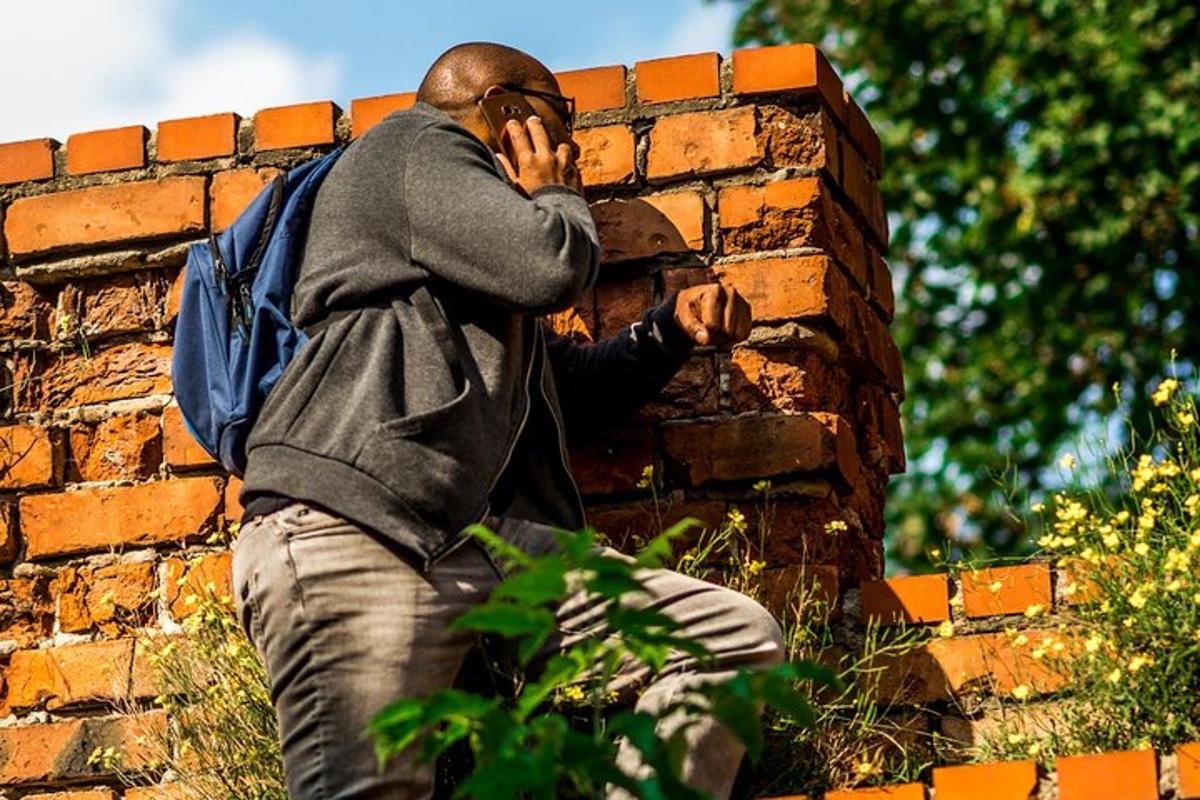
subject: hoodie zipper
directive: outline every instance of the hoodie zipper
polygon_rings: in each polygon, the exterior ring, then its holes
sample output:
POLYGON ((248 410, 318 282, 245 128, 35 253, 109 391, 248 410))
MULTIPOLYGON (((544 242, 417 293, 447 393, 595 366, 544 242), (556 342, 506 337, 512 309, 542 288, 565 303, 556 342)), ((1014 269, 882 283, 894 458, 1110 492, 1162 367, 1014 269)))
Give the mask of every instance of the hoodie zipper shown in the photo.
MULTIPOLYGON (((569 466, 569 460, 565 445, 565 430, 560 420, 553 404, 545 391, 544 380, 545 370, 549 368, 546 356, 546 352, 543 345, 542 352, 542 374, 539 378, 539 389, 555 423, 560 460, 563 470, 574 492, 577 503, 576 509, 581 522, 585 522, 585 516, 582 497, 569 466)), ((544 337, 544 331, 540 320, 536 326, 539 339, 544 337)))

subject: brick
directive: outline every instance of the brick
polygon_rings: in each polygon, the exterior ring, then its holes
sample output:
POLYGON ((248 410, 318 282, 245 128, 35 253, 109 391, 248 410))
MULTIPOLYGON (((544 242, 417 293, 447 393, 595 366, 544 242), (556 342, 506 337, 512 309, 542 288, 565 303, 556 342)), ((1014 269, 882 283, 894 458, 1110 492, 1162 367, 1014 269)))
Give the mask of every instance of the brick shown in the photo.
POLYGON ((719 411, 720 395, 719 371, 712 355, 694 356, 686 362, 656 396, 634 414, 634 419, 640 421, 653 421, 684 418, 715 414, 719 411))
POLYGON ((19 539, 16 515, 16 503, 8 500, 1 500, 0 505, 0 565, 9 565, 16 559, 19 543, 19 539))
POLYGON ((163 121, 158 123, 157 136, 157 161, 164 162, 194 160, 236 155, 237 115, 232 112, 208 115, 163 121))
POLYGON ((665 253, 677 253, 703 250, 705 246, 704 236, 705 204, 701 193, 693 191, 680 191, 627 199, 617 198, 592 204, 591 209, 600 239, 603 263, 612 263, 655 256, 665 253))
POLYGON ((173 324, 178 315, 182 296, 182 291, 186 276, 186 266, 181 266, 176 273, 175 277, 172 281, 165 304, 164 315, 162 322, 165 327, 173 324))
POLYGON ((1197 800, 1200 796, 1200 743, 1191 743, 1178 746, 1176 750, 1178 777, 1178 794, 1179 800, 1197 800))
POLYGON ((875 175, 882 175, 883 160, 881 142, 864 111, 848 92, 844 92, 846 125, 851 138, 860 149, 871 165, 875 175))
POLYGON ((180 176, 151 181, 95 186, 83 189, 19 199, 10 206, 5 222, 5 232, 11 254, 15 257, 41 255, 65 249, 191 234, 202 231, 205 223, 205 178, 192 176, 180 176))
POLYGON ((257 151, 333 144, 335 140, 335 119, 338 108, 330 100, 261 109, 254 116, 255 146, 257 151))
POLYGON ((946 575, 936 574, 893 578, 865 582, 861 587, 861 606, 863 619, 876 618, 883 624, 940 622, 949 619, 949 587, 946 575))
POLYGON ((407 92, 354 99, 351 103, 352 138, 357 138, 380 122, 385 117, 393 112, 410 108, 416 100, 416 92, 407 92))
POLYGON ((1056 762, 1060 800, 1092 800, 1103 797, 1120 798, 1124 800, 1155 800, 1159 797, 1156 754, 1151 750, 1141 750, 1063 757, 1059 757, 1056 762))
POLYGON ((21 531, 27 543, 27 557, 33 559, 98 550, 125 545, 147 545, 168 542, 209 532, 221 502, 220 486, 217 479, 208 477, 148 482, 135 486, 108 487, 53 494, 27 495, 20 500, 21 531))
POLYGON ((0 490, 23 489, 51 486, 59 482, 62 471, 62 459, 61 437, 57 432, 40 426, 18 425, 0 426, 0 490))
POLYGON ((53 152, 57 142, 49 138, 36 139, 0 144, 0 185, 7 185, 29 181, 54 178, 53 152))
POLYGON ((69 135, 67 142, 67 165, 68 173, 75 175, 117 170, 143 168, 146 164, 146 152, 145 145, 148 133, 143 125, 135 125, 69 135))
POLYGON ((576 162, 580 169, 583 182, 587 187, 627 183, 633 179, 635 170, 634 157, 634 140, 632 130, 622 124, 577 130, 573 137, 582 151, 576 162))
POLYGON ((245 510, 240 502, 240 494, 243 484, 242 480, 236 476, 230 475, 224 493, 224 512, 226 523, 239 522, 245 510))
POLYGON ((654 462, 654 441, 653 430, 648 427, 625 427, 614 431, 600 440, 587 442, 572 449, 570 453, 571 469, 580 491, 585 494, 606 494, 636 489, 644 467, 654 462))
POLYGON ((836 617, 838 610, 839 590, 838 571, 835 565, 794 564, 786 567, 766 569, 758 575, 763 605, 782 619, 800 619, 827 622, 836 617))
POLYGON ((124 792, 124 800, 190 800, 193 791, 180 783, 169 783, 151 787, 131 787, 124 792))
POLYGON ((160 270, 147 270, 119 274, 65 285, 60 295, 59 312, 56 316, 55 333, 60 341, 75 342, 83 335, 90 343, 117 335, 148 332, 155 329, 170 286, 166 275, 160 270))
POLYGON ((131 770, 148 767, 152 764, 149 748, 136 740, 138 736, 166 736, 167 717, 164 711, 152 711, 136 715, 93 718, 77 718, 49 723, 24 725, 0 728, 0 752, 7 756, 0 765, 0 783, 18 785, 109 777, 101 763, 88 764, 88 758, 95 749, 111 747, 123 754, 122 767, 131 770))
POLYGON ((850 313, 850 324, 843 329, 846 361, 867 372, 868 376, 895 392, 902 399, 904 395, 904 379, 902 358, 888 328, 861 295, 851 292, 847 296, 850 313))
POLYGON ((850 287, 846 278, 826 256, 807 256, 794 258, 768 258, 718 264, 712 270, 719 281, 737 289, 750 304, 755 321, 822 320, 832 323, 839 331, 845 331, 850 321, 850 287))
POLYGON ((721 252, 727 254, 750 253, 776 249, 804 247, 819 248, 834 256, 864 293, 869 285, 867 255, 862 236, 852 218, 831 195, 821 179, 814 176, 773 182, 765 185, 738 185, 723 187, 718 191, 718 227, 721 232, 721 252))
POLYGON ((868 222, 868 229, 880 244, 886 244, 888 234, 886 221, 883 217, 883 202, 877 180, 870 173, 865 160, 854 147, 847 147, 842 149, 842 184, 857 209, 868 222))
POLYGON ((18 281, 0 281, 0 339, 47 339, 50 335, 50 321, 54 314, 54 297, 48 290, 18 281))
MULTIPOLYGON (((1057 690, 1064 685, 1066 677, 1048 666, 1045 659, 1033 659, 1028 648, 1015 647, 1005 634, 988 633, 935 640, 902 654, 878 659, 876 666, 881 667, 879 689, 882 697, 897 703, 927 703, 982 692, 1008 696, 1019 684, 1038 694, 1057 690)), ((1054 631, 1025 631, 1028 637, 1062 637, 1054 631)))
POLYGON ((179 620, 196 610, 195 601, 189 602, 189 596, 194 595, 200 598, 207 598, 211 592, 218 601, 231 596, 232 589, 231 568, 231 552, 222 552, 198 556, 189 562, 179 558, 167 559, 165 582, 166 600, 173 616, 179 620))
POLYGON ((614 335, 621 329, 636 321, 640 320, 646 309, 654 304, 655 292, 653 280, 649 275, 635 275, 621 280, 605 280, 597 284, 594 289, 599 326, 598 328, 600 337, 608 337, 614 335))
POLYGON ((280 174, 280 170, 273 168, 244 168, 215 173, 210 190, 211 214, 212 228, 214 232, 224 231, 250 203, 274 178, 280 174))
POLYGON ((570 338, 578 344, 588 344, 595 341, 598 330, 598 322, 595 308, 594 293, 590 288, 584 293, 576 304, 570 308, 547 315, 543 318, 548 327, 546 329, 547 334, 553 333, 570 338))
POLYGON ((761 162, 766 152, 756 132, 755 108, 751 106, 717 111, 677 114, 659 118, 649 133, 650 143, 646 163, 647 177, 651 182, 678 178, 713 174, 727 171, 752 168, 761 162))
POLYGON ((628 553, 686 517, 694 517, 700 524, 689 527, 676 542, 677 551, 692 544, 706 527, 710 531, 718 530, 725 516, 727 508, 725 501, 711 500, 679 500, 665 502, 660 496, 658 505, 650 501, 587 508, 588 524, 601 533, 618 549, 628 553))
POLYGON ((164 407, 162 416, 163 444, 166 463, 174 468, 184 468, 198 466, 211 466, 217 463, 199 443, 188 430, 179 407, 175 404, 164 407))
POLYGON ((554 73, 563 96, 575 96, 576 113, 624 107, 626 96, 626 65, 607 66, 558 72, 554 73))
POLYGON ((810 92, 819 95, 832 111, 840 116, 844 105, 842 82, 819 49, 810 44, 800 43, 774 46, 735 49, 732 54, 733 68, 733 94, 738 95, 766 93, 785 91, 810 92))
POLYGON ((643 103, 651 103, 719 96, 719 54, 714 51, 695 54, 639 61, 635 67, 638 100, 643 103))
POLYGON ((133 653, 133 639, 90 642, 38 650, 19 650, 13 653, 7 673, 8 690, 7 703, 13 709, 45 708, 51 710, 81 704, 96 704, 104 701, 117 702, 128 695, 133 653))
POLYGON ((969 617, 980 617, 1021 613, 1034 604, 1048 608, 1052 605, 1050 567, 1046 564, 1027 564, 1018 566, 993 568, 964 571, 960 576, 965 614, 969 617))
POLYGON ((29 579, 0 578, 0 639, 14 642, 17 647, 32 647, 52 634, 55 614, 55 604, 51 589, 51 578, 46 575, 39 575, 29 579))
POLYGON ((107 636, 120 635, 123 627, 149 624, 154 612, 154 603, 151 593, 155 585, 154 564, 150 562, 117 563, 101 567, 61 568, 51 587, 51 593, 58 608, 59 624, 62 632, 81 633, 95 629, 107 636))
POLYGON ((836 790, 825 793, 824 800, 926 800, 925 786, 919 784, 904 784, 895 786, 861 789, 836 790))
POLYGON ((730 404, 735 413, 750 411, 772 411, 786 413, 821 410, 847 413, 850 408, 847 392, 849 379, 821 355, 811 350, 802 348, 782 348, 758 349, 738 345, 730 353, 730 404))
POLYGON ((1029 800, 1038 787, 1037 765, 1032 761, 1014 761, 1010 762, 941 767, 933 769, 933 785, 935 797, 939 800, 975 800, 984 796, 990 800, 1029 800))
POLYGON ((152 478, 157 473, 162 460, 163 449, 158 417, 145 411, 106 418, 94 425, 81 425, 71 428, 68 439, 68 455, 65 466, 65 479, 69 482, 152 478))
POLYGON ((1030 740, 1047 738, 1063 731, 1065 727, 1062 705, 1053 701, 1018 705, 989 705, 983 712, 968 719, 948 714, 941 718, 941 730, 950 747, 965 749, 1002 740, 1012 733, 1017 733, 1030 740))
POLYGON ((720 420, 664 424, 662 430, 664 453, 683 480, 695 486, 714 480, 743 480, 791 473, 833 469, 850 483, 858 474, 857 454, 853 434, 845 421, 835 415, 814 412, 801 415, 743 416, 720 420))
POLYGON ((16 411, 50 411, 62 408, 170 392, 172 387, 170 376, 171 348, 166 345, 130 342, 91 352, 89 357, 73 352, 47 353, 23 353, 14 359, 14 381, 13 404, 16 411))
POLYGON ((842 178, 842 150, 836 124, 831 114, 818 104, 797 109, 763 104, 759 108, 759 139, 766 153, 769 166, 774 168, 795 167, 822 172, 840 186, 842 178))
POLYGON ((24 800, 115 800, 116 796, 112 790, 103 789, 71 791, 46 794, 25 795, 24 800))
POLYGON ((872 304, 880 313, 884 321, 889 323, 893 320, 895 311, 894 288, 890 269, 878 251, 868 245, 867 249, 870 278, 870 300, 872 304))

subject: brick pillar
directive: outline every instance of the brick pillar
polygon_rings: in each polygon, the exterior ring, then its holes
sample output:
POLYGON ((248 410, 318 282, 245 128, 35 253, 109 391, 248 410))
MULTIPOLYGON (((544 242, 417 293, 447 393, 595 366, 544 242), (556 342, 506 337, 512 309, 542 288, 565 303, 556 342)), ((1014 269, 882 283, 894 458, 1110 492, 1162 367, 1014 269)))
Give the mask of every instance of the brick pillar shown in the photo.
MULTIPOLYGON (((562 90, 577 97, 583 173, 605 253, 601 280, 573 311, 554 316, 555 327, 585 342, 610 335, 676 288, 718 279, 736 287, 753 305, 755 324, 750 340, 728 352, 701 347, 658 399, 601 446, 577 447, 571 456, 595 526, 615 536, 657 532, 640 479, 644 465, 655 465, 667 523, 689 513, 716 525, 736 503, 754 523, 754 482, 770 478, 775 512, 765 556, 774 570, 802 563, 835 565, 846 585, 881 573, 882 504, 888 475, 905 469, 897 405, 904 395, 899 357, 887 329, 893 312, 890 276, 881 257, 888 233, 877 185, 881 162, 878 138, 820 53, 809 44, 739 50, 728 60, 706 53, 560 73, 562 90), (830 536, 823 524, 843 520, 848 529, 830 536)), ((239 516, 237 485, 189 437, 171 397, 170 348, 187 245, 225 227, 275 173, 356 137, 414 97, 410 92, 353 100, 348 115, 330 100, 261 110, 248 120, 230 112, 71 135, 64 146, 48 138, 0 145, 0 663, 5 675, 0 715, 12 714, 31 723, 0 728, 0 751, 23 755, 0 764, 0 789, 102 780, 102 767, 87 763, 80 742, 120 743, 127 731, 103 706, 117 695, 152 696, 130 648, 127 627, 163 625, 188 613, 180 589, 183 558, 200 559, 191 581, 228 586, 228 553, 208 536, 239 516)))

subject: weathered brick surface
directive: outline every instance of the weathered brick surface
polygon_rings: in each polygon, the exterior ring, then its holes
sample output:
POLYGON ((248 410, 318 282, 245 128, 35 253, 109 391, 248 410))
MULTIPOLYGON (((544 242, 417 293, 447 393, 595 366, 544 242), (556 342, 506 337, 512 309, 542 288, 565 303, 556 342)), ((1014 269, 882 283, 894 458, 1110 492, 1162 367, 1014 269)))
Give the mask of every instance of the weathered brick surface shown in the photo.
POLYGON ((808 320, 830 323, 837 331, 846 331, 851 323, 851 303, 854 297, 847 279, 830 259, 819 255, 793 258, 770 258, 719 264, 713 268, 713 274, 718 280, 737 289, 750 304, 756 321, 808 320))
POLYGON ((756 135, 756 120, 754 107, 739 107, 725 110, 677 114, 658 118, 650 133, 650 145, 647 157, 647 178, 653 182, 675 178, 714 174, 753 167, 761 161, 765 153, 763 144, 756 135))
POLYGON ((733 92, 738 95, 784 91, 811 91, 819 95, 832 111, 839 113, 844 104, 841 81, 820 51, 813 45, 804 43, 733 50, 733 92))
POLYGON ((105 701, 116 702, 128 695, 133 653, 133 639, 90 642, 38 650, 19 650, 13 653, 7 673, 8 694, 7 705, 17 711, 38 708, 54 709, 81 704, 96 704, 105 701))
POLYGON ((112 336, 151 331, 156 328, 170 287, 168 277, 160 270, 146 270, 81 281, 64 286, 60 298, 60 312, 57 316, 55 326, 57 337, 62 341, 75 342, 82 336, 90 342, 96 342, 112 336))
POLYGON ((337 107, 329 100, 262 109, 254 115, 255 147, 260 151, 296 147, 325 145, 334 143, 334 126, 337 107))
POLYGON ((859 147, 869 163, 875 175, 882 175, 883 170, 882 146, 878 135, 874 130, 866 114, 861 107, 848 92, 843 92, 843 97, 845 101, 845 116, 846 124, 851 140, 859 147))
POLYGON ((155 585, 154 563, 149 562, 134 562, 95 567, 61 567, 48 588, 51 602, 57 605, 59 627, 63 633, 84 633, 96 630, 107 636, 120 635, 122 627, 135 627, 149 623, 153 614, 153 599, 151 594, 155 585))
POLYGON ((981 617, 1021 613, 1031 606, 1049 607, 1052 601, 1050 568, 1048 564, 1028 564, 1017 566, 964 571, 960 576, 965 614, 970 617, 981 617))
POLYGON ((1150 750, 1142 750, 1067 757, 1061 757, 1056 760, 1060 800, 1093 800, 1100 797, 1120 798, 1124 800, 1158 800, 1157 763, 1155 753, 1150 750))
POLYGON ((705 204, 702 196, 694 190, 651 195, 630 199, 615 199, 594 204, 591 208, 600 239, 603 262, 610 263, 650 257, 666 253, 680 253, 705 249, 705 204))
POLYGON ((179 406, 174 404, 163 407, 162 426, 163 445, 166 461, 172 468, 183 468, 197 466, 210 466, 217 463, 199 443, 187 428, 179 406))
POLYGON ((586 494, 604 494, 635 489, 645 466, 654 463, 654 438, 652 428, 642 427, 622 427, 599 441, 591 442, 573 449, 570 454, 571 468, 580 491, 586 494))
POLYGON ((774 348, 762 349, 740 346, 732 349, 730 361, 730 386, 732 410, 736 412, 753 411, 775 411, 787 413, 814 410, 822 410, 848 413, 851 406, 848 394, 848 383, 845 374, 815 351, 796 348, 774 348))
POLYGON ((44 427, 21 425, 0 426, 0 489, 26 489, 53 485, 60 479, 62 468, 62 454, 61 437, 58 432, 44 427))
POLYGON ((221 501, 220 486, 216 478, 198 477, 151 482, 133 487, 109 487, 54 494, 27 495, 20 500, 21 531, 28 544, 27 557, 31 559, 131 545, 143 545, 167 542, 209 531, 221 501))
POLYGON ((937 800, 976 800, 983 797, 989 800, 1028 800, 1036 790, 1038 781, 1036 764, 1031 761, 1016 761, 1004 763, 992 763, 938 768, 933 770, 933 787, 937 800))
POLYGON ((279 174, 280 170, 273 168, 241 168, 217 173, 213 177, 210 189, 211 207, 211 223, 213 231, 221 231, 228 227, 254 198, 279 174))
POLYGON ((588 524, 608 537, 618 549, 630 551, 688 516, 699 520, 700 524, 689 528, 681 537, 683 548, 696 539, 705 528, 713 532, 721 525, 727 510, 726 502, 717 500, 682 500, 662 502, 661 508, 656 509, 653 502, 648 500, 639 502, 625 502, 617 504, 600 504, 586 506, 588 524))
POLYGON ((404 92, 406 93, 391 94, 355 99, 351 103, 352 136, 356 139, 392 112, 409 108, 416 100, 416 92, 404 92))
POLYGON ((116 796, 112 790, 106 789, 93 789, 42 794, 26 795, 26 800, 115 800, 116 796))
POLYGON ((840 417, 818 412, 799 415, 741 416, 721 421, 700 421, 663 425, 662 432, 664 452, 681 478, 691 485, 700 485, 713 480, 727 481, 802 472, 828 470, 840 474, 850 482, 858 472, 853 433, 840 417))
POLYGON ((157 161, 166 162, 202 159, 234 155, 236 150, 237 115, 230 112, 203 116, 163 121, 158 124, 157 135, 157 161))
POLYGON ((624 107, 625 103, 626 68, 624 64, 556 72, 555 76, 559 84, 560 92, 566 96, 575 96, 576 113, 624 107))
POLYGON ((40 575, 33 578, 0 578, 0 641, 12 641, 19 647, 33 646, 52 632, 55 608, 51 590, 51 581, 48 576, 40 575))
POLYGON ((48 292, 23 282, 13 281, 1 281, 0 286, 0 338, 9 339, 45 339, 49 337, 50 321, 54 313, 54 305, 53 296, 48 292))
POLYGON ((633 419, 649 422, 656 420, 675 419, 716 414, 719 410, 720 396, 720 385, 719 370, 712 355, 695 356, 685 363, 662 390, 657 397, 636 412, 633 419))
POLYGON ((98 763, 89 764, 88 759, 95 749, 111 747, 124 753, 123 766, 132 769, 151 765, 148 746, 137 743, 137 738, 155 732, 165 736, 166 714, 158 710, 128 717, 76 718, 49 723, 0 728, 0 784, 22 785, 94 778, 104 775, 105 769, 98 763))
POLYGON ((41 138, 16 142, 0 144, 0 185, 5 185, 52 178, 54 174, 53 152, 56 142, 48 138, 41 138))
POLYGON ((227 525, 234 522, 240 522, 244 510, 239 500, 239 496, 243 483, 241 479, 231 475, 228 480, 224 493, 224 511, 225 521, 227 525))
POLYGON ((19 536, 16 515, 16 504, 9 500, 0 500, 0 565, 10 565, 16 557, 19 544, 19 536))
POLYGON ((835 790, 824 794, 824 800, 926 800, 926 794, 925 787, 920 784, 906 784, 895 786, 849 790, 835 790))
POLYGON ((574 138, 581 151, 577 162, 584 184, 589 188, 615 184, 623 184, 632 181, 635 169, 634 158, 634 140, 632 130, 624 125, 611 125, 599 127, 582 129, 576 132, 574 138))
POLYGON ((171 351, 169 346, 131 342, 93 351, 88 355, 75 352, 45 353, 22 353, 15 358, 13 404, 17 411, 42 411, 170 392, 171 351))
POLYGON ((720 57, 718 53, 710 52, 638 61, 635 67, 638 100, 643 103, 650 103, 718 96, 720 92, 718 71, 720 57))
POLYGON ((145 411, 106 418, 95 425, 82 424, 74 426, 69 431, 67 458, 65 464, 65 479, 70 482, 150 478, 156 474, 162 461, 163 448, 158 417, 145 411))
POLYGON ((900 577, 865 582, 861 588, 861 606, 864 619, 875 618, 886 624, 940 622, 949 619, 949 593, 948 580, 944 574, 900 577))
POLYGON ((178 558, 167 559, 165 577, 166 600, 173 616, 180 620, 194 611, 200 598, 207 598, 210 594, 218 601, 231 596, 231 554, 226 552, 197 556, 188 561, 178 558))
POLYGON ((10 253, 16 257, 48 254, 55 251, 92 245, 110 245, 134 240, 193 234, 203 230, 205 206, 204 177, 180 176, 130 183, 95 186, 83 189, 19 199, 10 206, 5 219, 5 235, 10 253))
POLYGON ((596 284, 594 289, 598 311, 598 329, 600 338, 606 338, 616 334, 619 330, 640 319, 647 308, 654 305, 655 293, 653 280, 647 275, 634 275, 626 278, 604 280, 596 284))
POLYGON ((135 125, 70 135, 67 142, 67 164, 68 172, 75 175, 115 170, 141 168, 146 164, 145 142, 148 134, 144 126, 135 125))
POLYGON ((1179 792, 1179 800, 1195 800, 1200 797, 1200 742, 1182 745, 1176 749, 1179 792))
POLYGON ((836 125, 830 113, 822 106, 812 105, 797 109, 775 105, 759 105, 759 137, 772 167, 797 167, 822 172, 838 184, 842 181, 841 148, 836 125))

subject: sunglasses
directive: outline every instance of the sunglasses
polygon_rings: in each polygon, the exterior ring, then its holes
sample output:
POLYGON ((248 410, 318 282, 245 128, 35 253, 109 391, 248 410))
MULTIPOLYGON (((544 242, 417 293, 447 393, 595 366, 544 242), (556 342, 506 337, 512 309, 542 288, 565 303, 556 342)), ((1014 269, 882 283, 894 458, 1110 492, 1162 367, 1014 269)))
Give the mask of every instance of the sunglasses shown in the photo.
POLYGON ((505 84, 500 84, 504 89, 523 94, 537 96, 551 102, 563 123, 568 135, 573 135, 575 120, 575 98, 571 96, 564 96, 520 86, 505 84))

